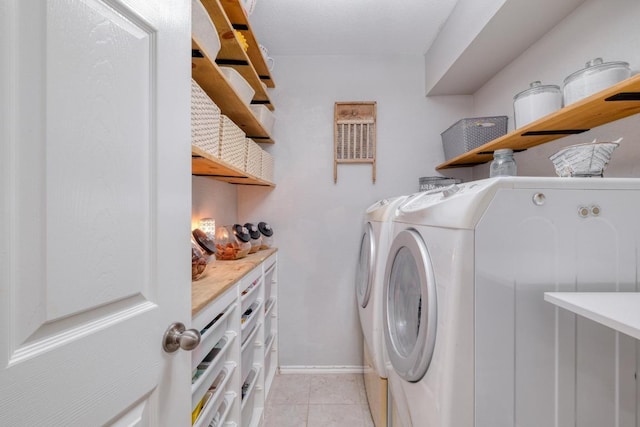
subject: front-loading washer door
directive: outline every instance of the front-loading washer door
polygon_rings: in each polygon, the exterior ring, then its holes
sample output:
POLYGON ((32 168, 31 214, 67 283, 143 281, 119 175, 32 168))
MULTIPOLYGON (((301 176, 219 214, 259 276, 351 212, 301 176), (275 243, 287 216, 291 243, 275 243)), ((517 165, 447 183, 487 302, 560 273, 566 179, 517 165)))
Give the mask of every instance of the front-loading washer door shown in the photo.
POLYGON ((362 308, 365 308, 368 304, 372 286, 375 266, 374 264, 376 255, 376 245, 372 227, 368 221, 365 226, 365 230, 361 240, 359 262, 356 277, 356 289, 358 302, 362 308))
POLYGON ((408 229, 398 234, 392 244, 386 266, 385 274, 383 307, 385 340, 390 360, 396 372, 404 379, 411 382, 419 381, 427 371, 432 357, 435 344, 437 317, 436 288, 435 279, 429 254, 423 239, 416 230, 408 229))

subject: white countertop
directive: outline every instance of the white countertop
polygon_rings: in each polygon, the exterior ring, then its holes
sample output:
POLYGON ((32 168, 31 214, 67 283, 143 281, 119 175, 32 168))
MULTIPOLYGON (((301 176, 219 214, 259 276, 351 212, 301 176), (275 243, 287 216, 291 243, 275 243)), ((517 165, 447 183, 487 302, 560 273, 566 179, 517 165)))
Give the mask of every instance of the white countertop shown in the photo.
POLYGON ((640 340, 640 292, 545 292, 543 297, 546 301, 573 312, 577 314, 640 340))

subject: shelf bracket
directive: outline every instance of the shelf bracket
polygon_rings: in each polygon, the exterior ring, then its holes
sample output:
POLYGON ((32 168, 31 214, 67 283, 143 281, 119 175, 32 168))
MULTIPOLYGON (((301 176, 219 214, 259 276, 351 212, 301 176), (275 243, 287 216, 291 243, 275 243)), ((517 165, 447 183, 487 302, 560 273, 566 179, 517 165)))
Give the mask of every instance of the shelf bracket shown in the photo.
MULTIPOLYGON (((482 151, 475 154, 477 155, 492 155, 494 154, 494 150, 490 151, 482 151)), ((513 149, 512 151, 515 153, 522 152, 528 150, 525 148, 521 148, 523 149, 513 149)))
POLYGON ((247 61, 243 60, 223 59, 216 59, 215 62, 219 65, 229 65, 244 66, 248 66, 249 64, 247 61))
POLYGON ((591 129, 567 129, 565 130, 552 130, 530 131, 526 132, 520 135, 523 136, 531 136, 552 135, 570 135, 583 133, 588 131, 591 129))
POLYGON ((605 101, 640 101, 640 92, 621 92, 605 99, 605 101))

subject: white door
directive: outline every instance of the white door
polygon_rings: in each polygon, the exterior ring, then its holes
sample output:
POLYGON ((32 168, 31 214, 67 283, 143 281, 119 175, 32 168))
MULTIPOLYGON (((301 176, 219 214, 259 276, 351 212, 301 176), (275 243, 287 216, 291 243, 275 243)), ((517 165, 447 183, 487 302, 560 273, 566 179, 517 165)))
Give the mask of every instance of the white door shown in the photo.
POLYGON ((0 426, 96 426, 100 425, 189 426, 189 354, 183 351, 168 354, 162 350, 162 334, 173 321, 190 322, 189 230, 190 218, 190 61, 190 3, 185 0, 2 0, 0 10, 0 426))

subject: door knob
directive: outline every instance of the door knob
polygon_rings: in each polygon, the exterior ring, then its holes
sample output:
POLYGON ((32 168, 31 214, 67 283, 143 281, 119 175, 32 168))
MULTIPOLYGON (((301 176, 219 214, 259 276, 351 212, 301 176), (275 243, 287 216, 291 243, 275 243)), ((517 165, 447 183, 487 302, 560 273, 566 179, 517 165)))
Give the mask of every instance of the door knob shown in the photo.
POLYGON ((163 348, 167 353, 172 353, 181 348, 188 351, 195 349, 200 342, 201 338, 199 331, 192 329, 186 330, 185 325, 179 322, 176 322, 171 325, 164 334, 163 341, 163 348))

